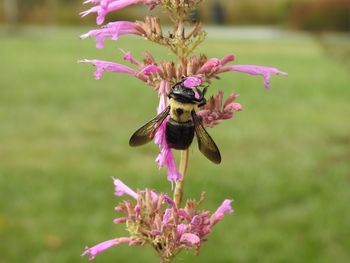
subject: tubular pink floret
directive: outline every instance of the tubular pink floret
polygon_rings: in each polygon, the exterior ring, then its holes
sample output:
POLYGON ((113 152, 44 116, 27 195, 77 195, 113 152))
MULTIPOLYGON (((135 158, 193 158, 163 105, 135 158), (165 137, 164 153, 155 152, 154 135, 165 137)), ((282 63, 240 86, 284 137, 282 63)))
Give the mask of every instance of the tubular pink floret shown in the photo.
POLYGON ((270 86, 270 78, 274 75, 279 75, 288 76, 288 73, 279 70, 279 69, 271 67, 267 67, 252 65, 235 65, 231 66, 225 66, 220 69, 220 73, 225 72, 232 71, 236 71, 252 75, 261 75, 264 79, 264 84, 265 88, 269 88, 270 86))
POLYGON ((116 11, 125 7, 132 5, 141 3, 148 6, 152 7, 152 8, 160 3, 160 1, 158 0, 88 0, 84 2, 84 4, 91 3, 97 5, 87 10, 80 13, 81 17, 84 17, 92 13, 97 13, 96 22, 99 25, 103 24, 105 19, 106 15, 111 12, 116 11))
POLYGON ((138 194, 134 191, 131 189, 126 185, 119 179, 115 178, 113 178, 113 180, 115 187, 115 195, 117 196, 121 196, 125 194, 126 194, 132 197, 137 200, 138 196, 138 194))
POLYGON ((94 74, 96 80, 102 79, 101 78, 103 73, 106 72, 110 72, 125 73, 130 74, 135 76, 138 73, 133 69, 124 65, 119 64, 111 62, 99 60, 92 60, 84 59, 77 62, 82 63, 90 63, 97 68, 94 74))
POLYGON ((106 250, 114 246, 125 243, 129 243, 131 240, 132 239, 125 237, 121 237, 123 238, 118 238, 102 242, 90 248, 88 247, 86 247, 84 252, 83 252, 81 256, 85 256, 85 255, 89 254, 89 260, 93 260, 97 255, 106 250))
POLYGON ((109 38, 112 40, 118 40, 120 36, 126 35, 129 34, 140 35, 144 34, 144 32, 136 23, 125 21, 117 21, 119 22, 115 22, 109 23, 105 26, 99 29, 90 30, 90 31, 80 36, 81 40, 90 37, 95 37, 96 39, 96 47, 99 49, 103 48, 106 39, 109 38))
POLYGON ((229 214, 233 213, 234 210, 233 210, 231 205, 232 201, 233 200, 226 199, 220 206, 216 211, 210 218, 210 224, 213 225, 214 225, 222 220, 225 214, 229 214))

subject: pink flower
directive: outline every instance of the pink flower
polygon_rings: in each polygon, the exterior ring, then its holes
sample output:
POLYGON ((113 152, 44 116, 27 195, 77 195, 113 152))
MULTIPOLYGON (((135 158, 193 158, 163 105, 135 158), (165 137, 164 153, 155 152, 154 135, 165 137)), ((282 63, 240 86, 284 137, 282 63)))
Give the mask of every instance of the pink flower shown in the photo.
POLYGON ((126 194, 136 199, 138 198, 138 194, 131 189, 120 180, 115 178, 113 178, 113 180, 115 187, 115 195, 117 196, 121 196, 125 194, 126 194))
POLYGON ((242 111, 243 109, 242 105, 239 103, 232 103, 228 105, 226 105, 224 109, 227 111, 228 110, 238 111, 242 111))
POLYGON ((106 15, 111 12, 121 9, 127 6, 142 3, 152 8, 159 4, 160 0, 88 0, 84 2, 84 4, 88 3, 92 3, 97 5, 85 11, 80 13, 81 17, 84 17, 92 13, 97 13, 96 24, 100 25, 104 22, 106 15))
POLYGON ((202 82, 199 78, 193 77, 187 77, 183 83, 186 88, 191 88, 200 86, 202 83, 202 82))
POLYGON ((234 61, 235 57, 233 56, 235 55, 230 54, 226 55, 223 59, 221 59, 220 63, 222 66, 230 62, 234 61))
POLYGON ((127 222, 127 218, 123 217, 119 217, 121 218, 117 218, 113 220, 114 225, 115 224, 119 224, 126 223, 127 222))
POLYGON ((179 224, 177 227, 177 231, 176 235, 177 233, 177 238, 180 239, 183 234, 187 231, 189 227, 187 225, 183 224, 179 224))
POLYGON ((142 246, 148 243, 161 254, 163 259, 171 259, 168 257, 185 249, 195 249, 198 254, 200 247, 207 239, 213 225, 221 220, 224 214, 232 213, 231 200, 225 200, 215 213, 211 217, 209 211, 204 211, 199 208, 200 203, 204 201, 204 195, 202 195, 200 200, 187 200, 185 207, 176 207, 174 200, 165 194, 153 192, 147 189, 139 191, 138 195, 118 179, 114 179, 117 196, 128 194, 138 198, 135 200, 123 200, 114 210, 125 215, 117 218, 113 221, 116 224, 124 224, 130 236, 108 240, 90 248, 86 248, 83 255, 89 254, 92 261, 98 254, 112 247, 122 243, 127 243, 131 246, 142 246), (159 249, 161 244, 163 249, 159 249))
POLYGON ((168 181, 172 182, 176 182, 182 178, 182 176, 178 170, 177 171, 176 163, 175 159, 171 150, 167 145, 164 145, 156 160, 156 161, 160 167, 167 167, 167 175, 168 181))
POLYGON ((209 60, 197 71, 197 74, 209 73, 213 71, 216 71, 217 68, 221 66, 221 64, 220 60, 216 58, 213 58, 209 60))
POLYGON ((168 225, 171 219, 172 211, 172 209, 166 209, 163 216, 162 224, 164 225, 168 225))
POLYGON ((265 88, 269 88, 270 86, 270 78, 274 75, 281 75, 288 76, 288 73, 281 71, 280 70, 276 68, 259 66, 251 65, 234 65, 232 66, 225 66, 220 69, 220 73, 223 72, 232 71, 236 71, 249 74, 252 75, 261 75, 264 79, 264 84, 265 88))
POLYGON ((152 201, 155 203, 157 202, 159 197, 158 194, 153 191, 150 191, 152 201))
POLYGON ((176 208, 175 202, 169 197, 166 195, 163 196, 165 202, 171 206, 172 208, 176 208))
POLYGON ((181 236, 180 242, 188 244, 194 246, 198 245, 200 243, 200 239, 197 235, 190 233, 186 233, 181 236))
POLYGON ((96 48, 100 49, 104 47, 105 39, 109 38, 113 40, 118 40, 119 37, 127 34, 142 35, 145 33, 140 26, 139 27, 136 23, 125 21, 118 21, 120 22, 115 22, 109 23, 105 26, 100 29, 91 30, 85 34, 81 35, 80 38, 83 39, 90 37, 95 37, 96 39, 96 48))
POLYGON ((198 113, 202 118, 204 127, 212 127, 219 124, 224 120, 230 119, 234 116, 234 112, 242 111, 242 105, 234 102, 238 95, 233 93, 228 97, 224 103, 223 102, 224 93, 220 90, 217 94, 208 99, 207 103, 198 113))
POLYGON ((106 241, 96 245, 90 248, 88 247, 85 248, 85 250, 81 256, 85 256, 85 255, 89 254, 89 260, 93 260, 98 254, 114 246, 124 243, 129 243, 131 239, 129 238, 124 237, 122 238, 118 238, 106 241))
POLYGON ((159 67, 157 65, 151 64, 152 65, 148 65, 144 67, 141 71, 141 73, 146 74, 144 75, 149 75, 160 72, 161 71, 159 67))
POLYGON ((124 59, 126 61, 128 61, 133 64, 139 67, 141 67, 141 63, 139 62, 135 59, 134 58, 131 53, 132 52, 125 52, 121 49, 120 49, 124 54, 123 60, 124 59))
POLYGON ((185 220, 189 222, 191 221, 191 218, 188 214, 184 209, 179 209, 178 211, 178 215, 185 220))
POLYGON ((233 213, 233 210, 231 205, 232 201, 233 200, 226 199, 216 211, 211 217, 210 220, 211 225, 214 225, 222 220, 225 214, 229 214, 233 213))
MULTIPOLYGON (((157 145, 159 145, 160 151, 159 155, 157 156, 156 161, 160 167, 167 167, 167 177, 169 182, 175 182, 183 178, 177 169, 176 165, 176 161, 173 155, 172 151, 167 144, 165 136, 166 126, 168 119, 166 119, 158 129, 155 136, 154 140, 157 145)), ((162 81, 160 85, 161 86, 159 90, 160 94, 160 100, 157 112, 160 113, 165 110, 168 105, 168 99, 165 93, 162 93, 166 90, 166 86, 169 85, 167 81, 162 81)))
POLYGON ((281 75, 288 76, 288 74, 276 68, 266 67, 251 65, 232 65, 224 66, 228 63, 235 60, 235 57, 230 54, 220 60, 217 58, 212 58, 208 60, 197 70, 196 75, 202 75, 202 80, 210 83, 210 79, 214 78, 218 78, 218 74, 225 72, 234 71, 245 73, 252 75, 261 75, 264 79, 264 86, 269 89, 270 84, 269 79, 274 75, 281 75))
POLYGON ((94 74, 96 80, 102 79, 101 78, 103 73, 106 72, 110 72, 125 73, 130 74, 136 76, 138 72, 131 68, 124 65, 119 64, 111 62, 99 60, 89 60, 86 59, 78 61, 81 63, 90 63, 97 68, 94 74))

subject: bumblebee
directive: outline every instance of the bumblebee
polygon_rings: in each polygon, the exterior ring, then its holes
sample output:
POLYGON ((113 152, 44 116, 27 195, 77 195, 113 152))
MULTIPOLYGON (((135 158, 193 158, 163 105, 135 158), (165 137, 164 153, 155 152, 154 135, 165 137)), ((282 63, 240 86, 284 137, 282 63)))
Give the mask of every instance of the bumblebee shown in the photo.
POLYGON ((199 150, 210 160, 216 164, 221 163, 221 156, 218 148, 213 140, 203 126, 201 117, 196 114, 199 108, 206 104, 205 94, 207 90, 207 86, 200 90, 198 86, 191 89, 184 86, 184 79, 173 86, 171 91, 168 95, 169 101, 169 105, 166 109, 135 132, 130 138, 129 145, 133 147, 140 146, 152 141, 158 129, 169 115, 170 116, 166 124, 166 128, 165 135, 167 144, 171 148, 179 150, 186 150, 191 145, 195 134, 196 134, 199 150))

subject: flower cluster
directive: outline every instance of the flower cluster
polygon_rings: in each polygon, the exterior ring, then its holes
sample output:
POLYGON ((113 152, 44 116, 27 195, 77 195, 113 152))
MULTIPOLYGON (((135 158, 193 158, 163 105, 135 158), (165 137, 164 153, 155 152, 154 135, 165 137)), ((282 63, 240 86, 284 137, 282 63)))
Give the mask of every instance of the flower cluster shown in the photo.
POLYGON ((136 192, 131 189, 118 179, 114 179, 115 191, 115 196, 129 195, 134 200, 125 200, 115 207, 115 211, 124 215, 123 217, 119 217, 114 220, 114 224, 125 224, 126 228, 129 233, 129 237, 125 237, 117 238, 103 242, 92 247, 87 247, 82 255, 89 254, 90 259, 94 259, 98 254, 110 248, 120 244, 128 244, 131 246, 140 246, 149 245, 155 250, 163 262, 168 262, 177 254, 182 250, 195 249, 197 254, 211 232, 213 226, 222 220, 225 214, 229 214, 233 212, 231 205, 231 200, 224 200, 218 209, 212 214, 208 211, 198 209, 198 207, 204 200, 204 193, 199 201, 193 200, 187 200, 186 205, 182 208, 177 208, 171 198, 164 194, 158 194, 148 189, 136 192))
POLYGON ((207 104, 203 107, 201 109, 198 113, 202 118, 204 127, 213 127, 219 124, 224 120, 231 119, 235 111, 238 112, 243 110, 241 104, 233 102, 239 96, 235 93, 232 93, 226 100, 223 104, 223 99, 224 95, 223 91, 219 91, 216 95, 211 97, 207 102, 207 104))

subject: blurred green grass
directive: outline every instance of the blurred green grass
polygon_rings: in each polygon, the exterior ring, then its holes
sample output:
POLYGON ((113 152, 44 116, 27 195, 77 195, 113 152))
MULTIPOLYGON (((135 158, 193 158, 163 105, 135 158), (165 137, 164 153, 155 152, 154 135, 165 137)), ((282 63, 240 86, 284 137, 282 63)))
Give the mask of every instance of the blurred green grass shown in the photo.
MULTIPOLYGON (((85 246, 126 234, 122 227, 113 225, 114 205, 120 200, 113 196, 112 176, 117 176, 134 188, 153 188, 159 191, 170 191, 170 186, 165 179, 165 171, 159 171, 154 162, 158 147, 152 144, 136 149, 128 148, 128 140, 133 131, 155 114, 158 99, 153 91, 137 80, 124 75, 106 74, 101 81, 93 81, 93 67, 75 63, 78 58, 96 58, 122 62, 117 46, 131 51, 139 58, 145 50, 152 50, 157 58, 170 59, 171 55, 161 48, 155 47, 140 38, 125 38, 116 43, 109 43, 105 50, 95 50, 93 41, 79 41, 77 36, 85 29, 61 29, 49 30, 38 28, 21 31, 20 35, 10 37, 1 32, 0 39, 1 73, 0 78, 0 263, 25 262, 87 262, 87 258, 78 257, 85 246)), ((261 78, 234 73, 223 75, 222 80, 213 82, 210 93, 222 88, 226 94, 234 90, 241 95, 238 100, 245 108, 233 119, 209 131, 219 146, 223 156, 223 165, 216 166, 207 161, 193 145, 186 191, 187 197, 198 197, 204 189, 208 197, 202 208, 215 210, 224 198, 233 198, 236 212, 217 226, 204 246, 200 257, 194 258, 191 252, 182 254, 175 262, 350 262, 350 213, 348 203, 350 199, 350 77, 342 65, 326 56, 310 37, 255 41, 251 40, 211 39, 201 47, 201 52, 220 57, 233 51, 239 64, 256 64, 278 67, 291 75, 287 78, 274 77, 271 90, 264 90, 261 78)), ((121 246, 99 255, 95 262, 157 262, 156 256, 148 249, 121 246)))

